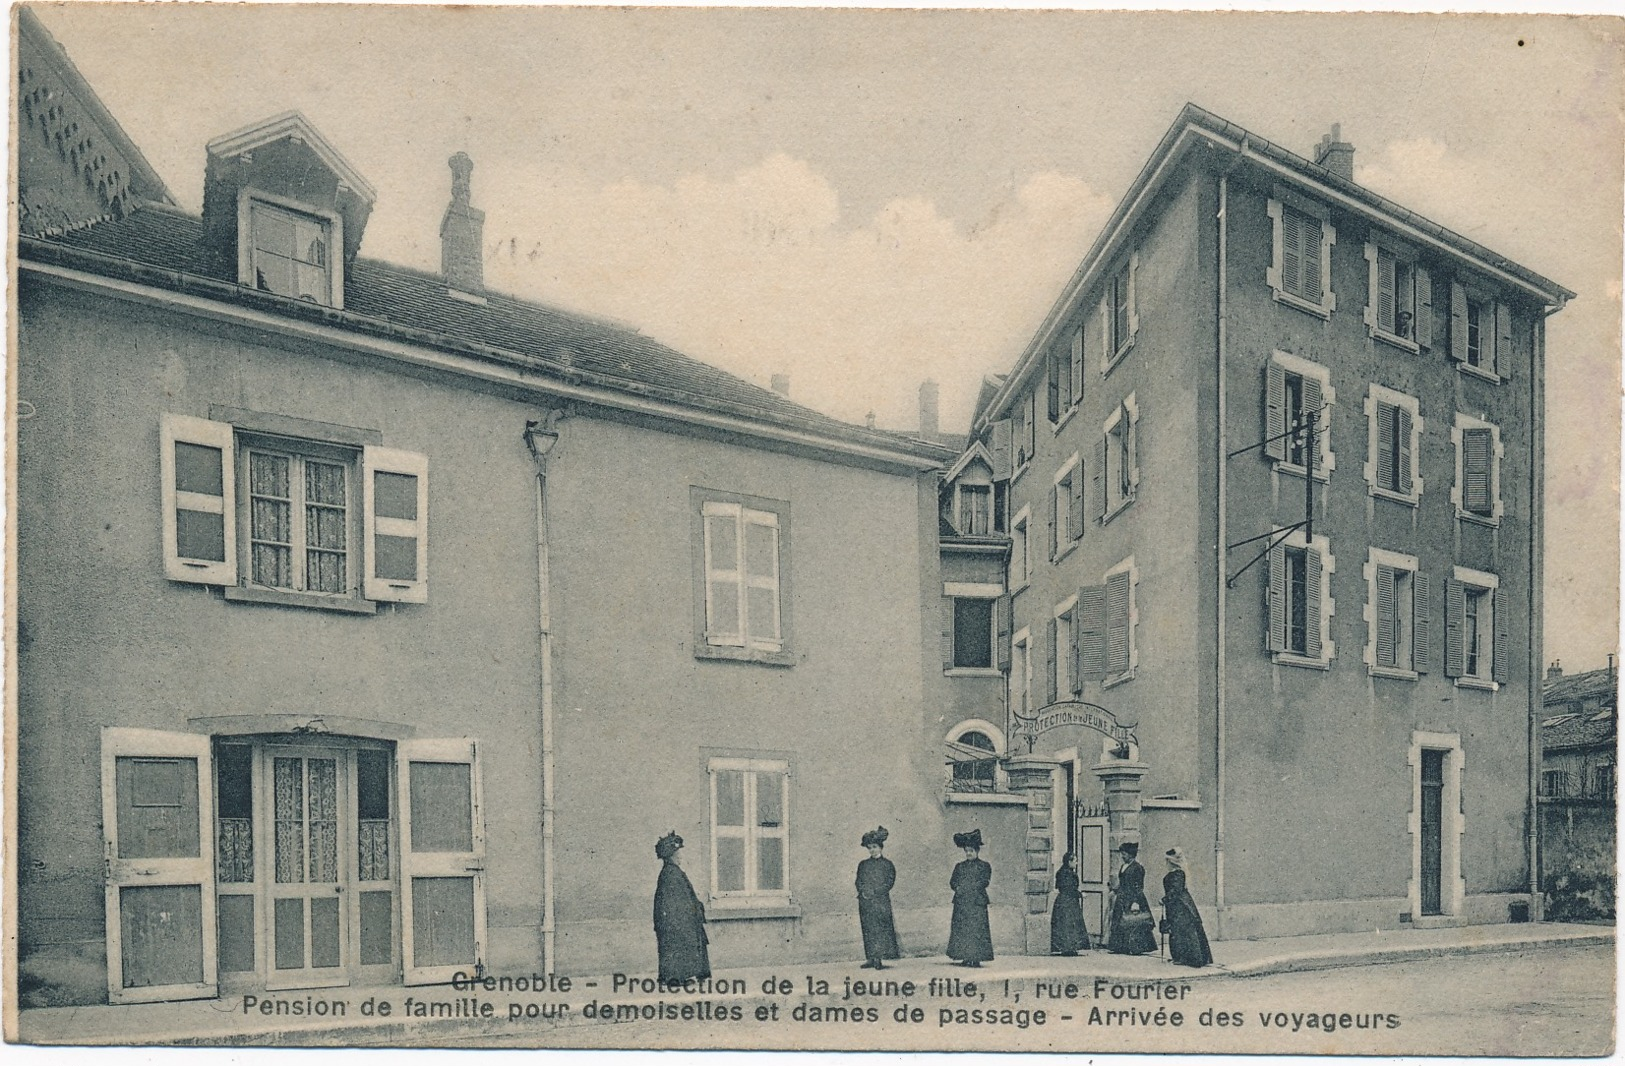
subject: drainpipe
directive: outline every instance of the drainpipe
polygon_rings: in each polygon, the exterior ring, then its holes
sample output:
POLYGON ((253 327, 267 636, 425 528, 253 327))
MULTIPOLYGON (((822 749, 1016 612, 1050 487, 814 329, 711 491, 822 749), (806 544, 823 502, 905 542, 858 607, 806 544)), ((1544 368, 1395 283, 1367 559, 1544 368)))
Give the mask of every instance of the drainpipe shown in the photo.
POLYGON ((526 421, 524 440, 535 470, 536 546, 538 570, 538 630, 540 669, 540 708, 541 730, 543 908, 542 937, 544 973, 551 976, 555 971, 554 760, 552 710, 552 675, 550 583, 546 489, 548 455, 559 440, 557 424, 565 413, 556 409, 548 412, 542 421, 526 421))
POLYGON ((1220 173, 1218 183, 1216 350, 1216 538, 1216 578, 1215 755, 1215 939, 1224 939, 1226 923, 1225 858, 1225 791, 1227 590, 1227 486, 1226 377, 1228 304, 1227 289, 1228 176, 1249 148, 1244 138, 1238 154, 1232 157, 1220 173))
POLYGON ((1530 407, 1529 411, 1531 472, 1528 507, 1529 529, 1530 632, 1528 657, 1527 764, 1528 812, 1526 830, 1526 855, 1531 921, 1544 920, 1544 901, 1540 886, 1540 810, 1538 797, 1541 763, 1540 721, 1543 715, 1544 597, 1542 569, 1543 557, 1544 439, 1542 429, 1544 422, 1545 319, 1563 308, 1565 301, 1546 309, 1535 321, 1532 335, 1530 407))

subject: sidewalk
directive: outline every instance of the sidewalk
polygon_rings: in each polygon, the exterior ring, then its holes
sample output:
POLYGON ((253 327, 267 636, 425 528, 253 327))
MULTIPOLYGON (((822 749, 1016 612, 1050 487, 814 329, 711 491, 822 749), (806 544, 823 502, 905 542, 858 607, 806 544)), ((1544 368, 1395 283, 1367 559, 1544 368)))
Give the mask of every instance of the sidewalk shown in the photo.
MULTIPOLYGON (((934 978, 976 983, 982 988, 1032 995, 1037 986, 1074 985, 1091 999, 1096 978, 1121 985, 1154 983, 1163 987, 1278 973, 1408 961, 1442 956, 1614 943, 1612 926, 1532 923, 1214 942, 1215 965, 1195 971, 1153 956, 1129 957, 1094 950, 1075 958, 1003 956, 976 970, 953 966, 942 956, 905 958, 878 972, 860 968, 857 961, 802 963, 718 970, 712 979, 725 985, 705 992, 614 991, 613 976, 573 978, 569 992, 455 991, 449 986, 319 989, 229 996, 214 1000, 115 1006, 40 1008, 20 1012, 20 1040, 39 1044, 144 1045, 329 1046, 376 1045, 430 1046, 444 1040, 543 1031, 570 1025, 613 1024, 613 1020, 589 1017, 588 1004, 606 1002, 640 1012, 713 1009, 725 1005, 751 1011, 765 1002, 840 1004, 846 981, 912 981, 921 987, 934 978), (768 978, 792 981, 791 995, 772 997, 762 993, 768 978), (827 995, 808 994, 809 981, 829 983, 827 995), (379 1017, 378 1002, 390 1003, 389 1017, 379 1017), (267 1002, 279 1013, 260 1013, 267 1002)), ((868 1002, 891 1007, 897 1001, 874 998, 868 1002)))

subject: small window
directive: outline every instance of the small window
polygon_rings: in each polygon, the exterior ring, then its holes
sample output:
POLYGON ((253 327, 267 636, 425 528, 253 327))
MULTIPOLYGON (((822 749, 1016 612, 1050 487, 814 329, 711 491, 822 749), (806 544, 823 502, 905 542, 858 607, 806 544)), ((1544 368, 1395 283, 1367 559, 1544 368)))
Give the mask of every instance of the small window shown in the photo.
POLYGON ((1056 342, 1051 349, 1047 363, 1047 400, 1049 422, 1056 423, 1075 407, 1081 397, 1081 388, 1082 332, 1080 328, 1056 342))
POLYGON ((1082 680, 1101 680, 1107 687, 1133 677, 1138 663, 1135 634, 1139 617, 1135 599, 1138 572, 1131 557, 1107 572, 1103 585, 1081 587, 1078 593, 1072 626, 1077 644, 1077 663, 1075 681, 1080 690, 1082 680))
POLYGON ((789 900, 789 881, 788 826, 790 814, 789 763, 775 760, 713 758, 708 763, 712 836, 712 898, 747 902, 753 899, 789 900))
POLYGON ((1508 635, 1497 607, 1499 578, 1495 575, 1456 567, 1452 578, 1446 584, 1446 675, 1454 679, 1458 686, 1494 688, 1508 677, 1508 635))
POLYGON ((1427 671, 1430 644, 1430 600, 1427 576, 1419 572, 1416 557, 1371 548, 1366 570, 1368 585, 1368 641, 1366 661, 1374 675, 1412 679, 1427 671))
POLYGON ((1329 408, 1335 401, 1335 390, 1330 386, 1328 368, 1287 353, 1277 351, 1271 355, 1266 367, 1264 442, 1263 453, 1282 467, 1300 473, 1304 468, 1311 419, 1313 423, 1315 451, 1315 474, 1321 477, 1329 476, 1335 461, 1331 443, 1332 421, 1329 408))
POLYGON ((1336 307, 1331 287, 1331 248, 1335 240, 1335 232, 1319 206, 1301 202, 1287 203, 1283 198, 1272 198, 1268 204, 1268 212, 1272 220, 1272 260, 1266 276, 1277 301, 1327 318, 1336 307))
POLYGON ((1118 267, 1106 281, 1100 304, 1101 337, 1103 370, 1109 370, 1134 342, 1139 323, 1136 291, 1137 287, 1138 253, 1134 252, 1118 267))
POLYGON ((1078 666, 1078 627, 1075 621, 1077 613, 1076 606, 1077 601, 1074 597, 1056 609, 1051 650, 1052 659, 1050 672, 1052 688, 1050 702, 1067 699, 1081 690, 1081 676, 1078 666))
POLYGON ((952 597, 952 654, 947 666, 951 669, 965 669, 990 670, 994 668, 994 654, 993 647, 996 598, 988 597, 952 597))
POLYGON ((1011 522, 1011 547, 1008 583, 1011 590, 1019 590, 1027 584, 1029 577, 1029 535, 1030 511, 1024 507, 1011 522))
POLYGON ((1491 525, 1498 523, 1503 511, 1500 487, 1500 461, 1503 453, 1499 427, 1458 413, 1451 436, 1456 450, 1456 484, 1452 494, 1460 518, 1491 525))
POLYGON ((1083 481, 1078 457, 1074 455, 1055 477, 1050 502, 1052 520, 1051 529, 1050 558, 1057 559, 1083 536, 1083 481))
POLYGON ((1137 443, 1138 412, 1135 397, 1131 394, 1106 421, 1097 462, 1097 480, 1100 485, 1101 520, 1105 521, 1134 500, 1139 482, 1137 443))
POLYGON ((950 792, 989 793, 996 789, 997 749, 995 743, 986 733, 978 730, 966 730, 949 742, 950 778, 950 792))
POLYGON ((1431 343, 1432 307, 1430 273, 1415 261, 1414 254, 1386 243, 1368 242, 1365 249, 1368 266, 1368 301, 1365 313, 1365 322, 1372 336, 1411 351, 1418 351, 1431 343))
POLYGON ((1369 424, 1369 452, 1366 473, 1370 493, 1414 505, 1421 496, 1423 484, 1418 464, 1422 423, 1417 399, 1373 384, 1366 403, 1366 412, 1369 424))
POLYGON ((993 530, 993 485, 960 484, 957 488, 959 502, 957 527, 960 534, 967 536, 988 536, 993 530))
POLYGON ((1015 473, 1019 474, 1033 458, 1036 450, 1037 391, 1029 391, 1018 404, 1016 431, 1016 450, 1015 473))
POLYGON ((1458 282, 1450 285, 1450 357, 1464 370, 1495 381, 1505 380, 1512 365, 1512 318, 1509 304, 1495 300, 1482 290, 1458 282))
POLYGON ((1325 668, 1333 656, 1333 647, 1329 635, 1329 620, 1333 610, 1328 576, 1333 566, 1324 537, 1316 537, 1313 544, 1307 544, 1299 531, 1288 535, 1269 549, 1267 646, 1279 663, 1325 668))
POLYGON ((1028 630, 1024 629, 1015 634, 1012 639, 1011 667, 1008 681, 1010 706, 1014 712, 1026 713, 1036 707, 1032 700, 1032 668, 1028 630))
POLYGON ((700 528, 696 550, 703 577, 696 612, 701 625, 701 639, 696 642, 696 654, 705 657, 739 658, 785 665, 790 663, 784 590, 785 556, 789 522, 788 503, 694 489, 700 528))
POLYGON ((329 253, 333 223, 319 217, 253 200, 248 204, 251 280, 254 287, 263 291, 325 305, 336 304, 329 253))

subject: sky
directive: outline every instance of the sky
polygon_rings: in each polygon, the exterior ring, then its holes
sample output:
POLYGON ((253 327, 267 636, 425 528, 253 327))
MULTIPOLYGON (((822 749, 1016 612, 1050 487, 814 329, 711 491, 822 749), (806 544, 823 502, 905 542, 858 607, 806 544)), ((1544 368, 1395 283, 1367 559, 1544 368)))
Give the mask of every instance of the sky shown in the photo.
POLYGON ((964 430, 980 380, 1011 366, 1158 140, 1187 100, 1306 156, 1334 121, 1356 148, 1356 180, 1580 293, 1548 326, 1546 651, 1570 671, 1598 667, 1618 644, 1623 21, 1559 16, 573 8, 407 8, 109 4, 35 8, 186 209, 199 209, 206 141, 284 110, 299 109, 379 191, 362 253, 435 271, 452 152, 472 155, 474 203, 486 211, 487 286, 616 320, 760 385, 787 373, 792 398, 841 418, 912 428, 921 380, 939 382, 944 429, 964 430))

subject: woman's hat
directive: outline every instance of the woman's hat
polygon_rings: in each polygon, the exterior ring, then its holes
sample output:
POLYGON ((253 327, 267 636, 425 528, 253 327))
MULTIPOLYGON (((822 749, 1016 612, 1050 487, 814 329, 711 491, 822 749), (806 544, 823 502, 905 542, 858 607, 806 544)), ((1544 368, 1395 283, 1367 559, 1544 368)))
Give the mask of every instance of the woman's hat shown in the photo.
POLYGON ((863 847, 876 846, 883 846, 889 835, 887 829, 883 826, 879 826, 874 830, 863 833, 861 842, 863 847))
POLYGON ((980 849, 984 846, 980 830, 978 828, 964 833, 956 833, 953 839, 956 847, 969 847, 980 849))
POLYGON ((1133 841, 1125 841, 1119 846, 1118 850, 1122 853, 1131 857, 1137 856, 1139 844, 1133 841))
POLYGON ((683 839, 673 830, 658 840, 655 846, 655 852, 658 857, 664 859, 676 853, 683 845, 683 839))
POLYGON ((1171 865, 1178 868, 1183 869, 1186 861, 1183 851, 1178 846, 1169 848, 1165 854, 1166 861, 1171 865))

